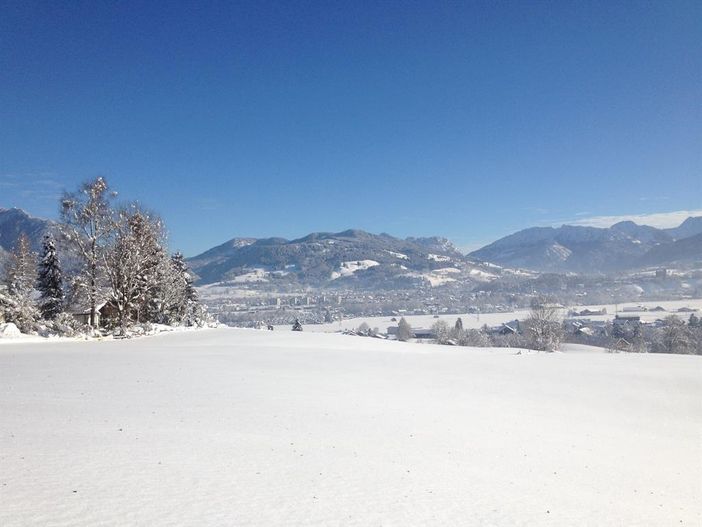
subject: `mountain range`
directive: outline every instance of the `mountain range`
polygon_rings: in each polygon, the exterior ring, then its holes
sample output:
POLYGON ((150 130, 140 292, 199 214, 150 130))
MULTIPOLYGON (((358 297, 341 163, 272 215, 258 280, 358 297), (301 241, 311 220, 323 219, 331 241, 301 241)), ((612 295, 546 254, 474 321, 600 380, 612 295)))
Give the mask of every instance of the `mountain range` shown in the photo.
POLYGON ((702 233, 702 217, 689 217, 678 228, 660 229, 627 221, 620 222, 606 228, 564 225, 560 227, 536 227, 526 229, 505 237, 469 254, 474 259, 504 266, 521 268, 544 272, 568 272, 591 273, 619 271, 641 268, 646 266, 683 264, 702 261, 702 245, 698 236, 702 233))
POLYGON ((15 208, 5 209, 0 207, 0 265, 6 261, 10 252, 14 249, 21 234, 23 233, 27 235, 34 251, 39 251, 43 237, 52 227, 55 224, 49 220, 33 217, 21 209, 15 208))
MULTIPOLYGON (((232 285, 256 284, 263 287, 309 286, 339 288, 410 288, 422 285, 440 286, 444 284, 465 285, 495 280, 502 276, 520 274, 519 269, 529 272, 570 272, 591 274, 624 271, 656 266, 688 265, 702 263, 702 217, 690 217, 676 228, 661 229, 625 221, 605 228, 565 225, 558 227, 533 227, 511 234, 467 255, 462 254, 447 238, 433 237, 400 239, 387 234, 373 234, 360 230, 349 230, 337 233, 315 233, 293 240, 278 238, 234 238, 187 260, 201 284, 225 283, 232 285)), ((18 208, 0 209, 0 265, 14 247, 22 231, 29 236, 34 250, 39 250, 43 235, 55 225, 52 221, 33 217, 18 208)))
POLYGON ((423 284, 438 285, 446 283, 483 281, 495 278, 495 266, 471 262, 448 239, 436 237, 400 239, 386 234, 373 234, 360 230, 349 230, 337 233, 313 233, 295 240, 276 238, 259 239, 247 238, 235 238, 188 260, 200 284, 227 282, 233 285, 256 282, 260 284, 321 286, 330 287, 381 288, 410 287, 423 284))

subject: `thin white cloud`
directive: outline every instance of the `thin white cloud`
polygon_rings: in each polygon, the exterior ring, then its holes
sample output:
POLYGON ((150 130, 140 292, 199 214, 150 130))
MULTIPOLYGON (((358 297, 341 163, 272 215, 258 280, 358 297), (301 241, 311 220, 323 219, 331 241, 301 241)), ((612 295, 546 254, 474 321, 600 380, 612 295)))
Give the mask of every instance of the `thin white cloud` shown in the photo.
POLYGON ((676 227, 689 217, 702 216, 702 209, 696 210, 683 210, 660 213, 608 216, 597 216, 586 218, 581 218, 567 223, 573 225, 600 227, 605 228, 622 221, 632 221, 640 225, 646 225, 659 228, 667 228, 676 227))

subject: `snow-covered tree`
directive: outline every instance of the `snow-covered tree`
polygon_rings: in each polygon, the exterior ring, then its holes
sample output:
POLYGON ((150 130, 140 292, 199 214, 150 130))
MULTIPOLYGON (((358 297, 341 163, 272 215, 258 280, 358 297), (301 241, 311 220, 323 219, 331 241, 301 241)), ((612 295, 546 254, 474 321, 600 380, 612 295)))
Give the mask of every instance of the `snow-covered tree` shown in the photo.
POLYGON ((403 316, 398 323, 398 332, 397 336, 399 341, 406 341, 410 340, 413 336, 412 332, 411 327, 403 316))
POLYGON ((33 330, 35 324, 39 317, 39 313, 32 298, 37 277, 36 256, 31 250, 29 239, 25 234, 21 234, 14 250, 10 256, 10 261, 7 266, 5 279, 7 294, 7 299, 2 302, 6 305, 4 317, 7 321, 15 323, 22 332, 28 332, 33 330))
POLYGON ((158 276, 159 266, 164 258, 165 252, 161 244, 163 233, 161 222, 136 206, 136 204, 116 212, 114 228, 114 241, 104 254, 104 269, 110 285, 111 294, 110 299, 117 311, 120 327, 124 330, 130 320, 148 321, 148 313, 160 287, 158 276))
POLYGON ((435 336, 437 344, 447 344, 452 338, 452 333, 447 323, 443 320, 439 320, 432 326, 432 330, 435 336))
POLYGON ((462 346, 479 347, 490 347, 490 340, 487 334, 483 331, 475 329, 462 330, 457 344, 462 346))
POLYGON ((667 353, 679 353, 683 354, 699 352, 694 334, 691 328, 676 316, 672 315, 665 318, 656 347, 656 351, 667 353))
POLYGON ((8 321, 8 317, 15 305, 15 302, 10 298, 8 293, 6 284, 0 283, 0 324, 8 321))
POLYGON ((530 347, 535 350, 552 351, 557 350, 560 345, 563 334, 561 318, 557 307, 543 299, 536 299, 532 304, 530 315, 525 322, 530 347))
POLYGON ((177 271, 178 271, 184 282, 185 299, 190 302, 198 302, 197 293, 193 284, 193 280, 188 266, 185 262, 183 255, 179 252, 177 252, 173 255, 172 260, 177 271))
POLYGON ((66 193, 61 200, 62 235, 74 248, 82 263, 80 282, 85 286, 90 310, 90 327, 96 327, 96 312, 101 282, 104 277, 104 256, 113 239, 115 225, 111 203, 116 194, 111 192, 105 178, 100 177, 82 184, 76 193, 66 193))
POLYGON ((194 288, 192 276, 183 256, 180 252, 177 252, 170 258, 171 278, 166 289, 169 300, 167 306, 169 307, 168 312, 173 319, 178 322, 184 322, 190 325, 199 323, 200 313, 196 290, 194 288))
POLYGON ((63 281, 62 271, 56 248, 56 245, 52 235, 49 234, 44 237, 41 258, 40 256, 37 289, 40 293, 40 308, 43 318, 53 320, 58 314, 62 312, 64 300, 63 281))

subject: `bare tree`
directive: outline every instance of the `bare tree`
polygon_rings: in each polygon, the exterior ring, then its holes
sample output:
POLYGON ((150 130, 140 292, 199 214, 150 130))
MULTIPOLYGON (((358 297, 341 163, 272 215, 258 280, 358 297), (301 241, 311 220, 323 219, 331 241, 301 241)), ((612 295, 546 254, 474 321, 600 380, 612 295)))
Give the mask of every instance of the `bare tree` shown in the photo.
POLYGON ((556 351, 560 345, 563 336, 562 323, 558 307, 544 299, 537 299, 532 304, 530 315, 525 322, 530 347, 537 350, 550 351, 556 351))
POLYGON ((61 231, 65 239, 69 241, 76 251, 83 264, 81 275, 86 283, 88 300, 90 309, 90 326, 94 328, 96 324, 96 312, 104 255, 113 237, 114 231, 113 211, 111 205, 111 200, 117 195, 110 190, 105 178, 99 177, 93 180, 83 183, 77 192, 64 194, 61 203, 61 231))

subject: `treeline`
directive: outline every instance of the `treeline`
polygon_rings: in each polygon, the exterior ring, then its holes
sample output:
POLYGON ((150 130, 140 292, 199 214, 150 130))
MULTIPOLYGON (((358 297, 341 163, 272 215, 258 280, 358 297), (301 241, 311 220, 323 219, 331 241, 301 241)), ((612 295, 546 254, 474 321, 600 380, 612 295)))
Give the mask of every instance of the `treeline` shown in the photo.
POLYGON ((702 355, 702 321, 696 314, 691 314, 687 322, 675 315, 669 315, 656 325, 645 325, 640 323, 615 325, 609 322, 602 333, 594 335, 572 334, 567 336, 567 342, 586 344, 602 347, 614 351, 690 354, 702 355))
POLYGON ((206 315, 198 300, 189 271, 181 253, 169 254, 165 246, 165 230, 162 220, 136 203, 115 205, 116 193, 111 190, 103 177, 82 184, 76 192, 64 194, 60 202, 60 223, 44 237, 40 255, 33 253, 27 235, 21 235, 6 267, 0 285, 0 319, 14 323, 24 333, 48 331, 65 334, 79 330, 81 315, 92 331, 98 329, 99 309, 103 308, 102 326, 124 333, 135 324, 158 323, 172 325, 196 325, 204 323, 206 315))

